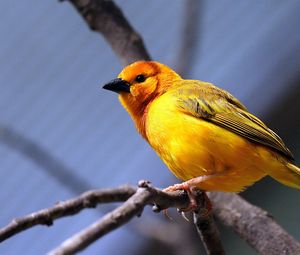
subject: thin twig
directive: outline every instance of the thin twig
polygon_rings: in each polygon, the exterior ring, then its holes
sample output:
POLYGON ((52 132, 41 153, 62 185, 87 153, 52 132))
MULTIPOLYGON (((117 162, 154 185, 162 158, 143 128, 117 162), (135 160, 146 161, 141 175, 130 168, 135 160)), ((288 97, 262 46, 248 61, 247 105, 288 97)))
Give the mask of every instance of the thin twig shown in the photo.
POLYGON ((224 224, 231 227, 256 250, 263 255, 273 255, 290 254, 288 255, 300 254, 300 243, 298 242, 290 235, 265 211, 251 204, 235 194, 213 192, 215 193, 209 193, 209 197, 212 201, 214 205, 214 212, 217 218, 224 224))
POLYGON ((123 187, 112 189, 94 190, 88 191, 76 198, 57 203, 54 207, 40 210, 40 211, 32 213, 26 216, 12 220, 12 222, 0 230, 0 242, 1 242, 16 234, 34 226, 39 225, 44 225, 51 226, 54 220, 59 218, 68 216, 73 215, 78 213, 82 210, 86 208, 95 208, 97 204, 102 203, 118 202, 127 200, 130 197, 136 192, 136 188, 129 186, 121 186, 123 187))
MULTIPOLYGON (((157 212, 170 207, 180 208, 184 208, 189 204, 186 194, 181 192, 167 193, 141 182, 138 194, 136 187, 126 186, 114 189, 96 190, 87 192, 76 198, 61 202, 52 208, 46 209, 40 211, 12 221, 9 225, 0 230, 0 240, 2 241, 18 233, 36 225, 51 225, 55 219, 75 214, 85 208, 90 208, 94 207, 99 203, 104 203, 122 201, 128 200, 127 202, 85 230, 90 233, 87 238, 80 238, 83 243, 77 241, 74 245, 73 240, 78 240, 78 234, 74 238, 68 239, 67 247, 72 247, 72 251, 83 249, 93 241, 99 238, 110 231, 124 224, 133 217, 140 214, 144 206, 156 204, 154 208, 157 212), (96 236, 91 237, 93 232, 96 236)), ((261 254, 276 255, 283 254, 300 254, 300 244, 276 223, 265 211, 250 204, 238 196, 227 193, 210 193, 209 196, 214 204, 214 212, 220 221, 229 226, 234 228, 236 232, 261 254)), ((208 254, 223 254, 218 233, 210 214, 205 216, 199 210, 199 214, 194 214, 194 219, 198 232, 200 232, 206 245, 208 254), (221 251, 217 253, 216 250, 221 251)), ((71 253, 57 253, 60 254, 73 254, 71 253)), ((62 247, 66 247, 64 242, 62 247)))
POLYGON ((135 216, 140 215, 144 208, 149 202, 153 195, 151 190, 143 188, 139 188, 134 195, 129 198, 126 202, 111 212, 107 214, 102 218, 78 233, 66 240, 59 246, 50 252, 49 255, 66 255, 73 254, 85 248, 93 242, 109 232, 121 226, 126 223, 130 220, 135 216))
POLYGON ((146 60, 150 60, 150 56, 146 50, 142 39, 139 34, 135 31, 126 19, 121 11, 113 1, 101 0, 69 0, 81 15, 90 28, 94 31, 100 32, 104 37, 117 55, 121 59, 123 66, 141 59, 146 60))
POLYGON ((205 195, 203 196, 198 195, 197 197, 199 208, 199 210, 194 212, 193 214, 194 218, 194 222, 198 233, 204 245, 207 255, 225 255, 225 251, 224 250, 220 239, 220 235, 218 229, 214 220, 213 215, 211 210, 207 212, 206 204, 208 199, 209 198, 205 199, 205 195))
MULTIPOLYGON (((78 233, 66 240, 59 246, 50 252, 49 255, 69 255, 82 250, 101 237, 111 231, 123 225, 136 216, 140 216, 145 206, 150 204, 151 205, 155 204, 162 208, 176 207, 183 208, 188 205, 188 200, 186 195, 180 192, 166 193, 149 185, 149 182, 140 180, 139 187, 133 195, 123 204, 111 212, 107 214, 102 218, 78 233)), ((203 194, 198 193, 199 200, 204 201, 203 194)), ((221 244, 220 241, 214 245, 221 244)), ((216 236, 214 240, 219 239, 216 236)), ((216 234, 211 232, 210 234, 216 234)), ((210 254, 216 254, 215 252, 210 254)))
MULTIPOLYGON (((126 200, 136 193, 137 188, 127 185, 113 189, 92 190, 84 193, 78 197, 62 202, 57 203, 54 207, 40 210, 23 217, 14 219, 11 223, 1 229, 0 230, 0 242, 1 242, 18 233, 37 225, 44 225, 51 226, 54 220, 60 218, 76 214, 86 208, 95 208, 97 204, 101 203, 122 202, 126 200)), ((156 213, 160 211, 170 207, 181 208, 187 207, 188 203, 186 195, 180 192, 166 193, 158 189, 145 184, 145 181, 141 181, 140 186, 144 185, 145 190, 150 191, 152 195, 152 199, 150 204, 157 204, 153 209, 156 213)))
MULTIPOLYGON (((76 214, 86 208, 94 208, 99 203, 117 202, 127 200, 124 204, 106 215, 101 219, 64 242, 49 254, 72 254, 83 249, 107 233, 123 225, 135 216, 140 216, 143 210, 146 205, 155 205, 154 210, 157 212, 170 207, 180 208, 184 208, 188 206, 189 202, 185 193, 179 192, 166 193, 149 185, 149 182, 144 181, 140 181, 139 188, 128 186, 124 186, 114 189, 92 190, 84 193, 79 197, 62 202, 49 209, 44 209, 21 218, 13 220, 10 224, 0 230, 0 242, 20 232, 37 225, 52 225, 54 220, 60 218, 76 214)), ((199 193, 199 200, 203 200, 202 195, 199 193)))

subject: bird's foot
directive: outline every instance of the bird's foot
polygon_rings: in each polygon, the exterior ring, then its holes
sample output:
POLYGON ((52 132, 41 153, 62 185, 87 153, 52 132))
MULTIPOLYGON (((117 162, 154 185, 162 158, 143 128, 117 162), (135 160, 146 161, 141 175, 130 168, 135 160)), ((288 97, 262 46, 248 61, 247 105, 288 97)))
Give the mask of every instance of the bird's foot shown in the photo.
MULTIPOLYGON (((200 190, 195 186, 194 185, 205 179, 209 176, 201 176, 179 184, 176 184, 172 186, 170 186, 163 190, 163 191, 168 192, 172 192, 180 190, 183 190, 187 192, 189 199, 189 205, 185 208, 180 208, 179 211, 186 220, 188 219, 185 215, 186 212, 196 211, 200 209, 204 211, 202 213, 204 217, 208 215, 211 212, 212 208, 212 204, 210 200, 205 192, 200 190), (199 190, 203 193, 203 197, 204 201, 200 204, 197 198, 199 190)), ((170 218, 168 215, 167 210, 164 210, 164 214, 168 217, 170 218)))

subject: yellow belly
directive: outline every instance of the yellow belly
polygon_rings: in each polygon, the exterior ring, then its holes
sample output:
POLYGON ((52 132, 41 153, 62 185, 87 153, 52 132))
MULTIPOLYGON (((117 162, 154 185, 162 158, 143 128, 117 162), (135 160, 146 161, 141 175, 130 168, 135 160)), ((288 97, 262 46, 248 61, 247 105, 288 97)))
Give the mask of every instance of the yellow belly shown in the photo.
POLYGON ((168 166, 171 171, 180 179, 185 181, 195 177, 208 175, 213 177, 199 184, 199 188, 210 191, 220 191, 237 192, 250 185, 263 177, 267 174, 263 169, 268 166, 269 167, 272 154, 265 147, 254 144, 239 136, 205 120, 199 119, 179 111, 172 99, 162 97, 153 102, 149 108, 146 123, 146 132, 149 143, 168 166))

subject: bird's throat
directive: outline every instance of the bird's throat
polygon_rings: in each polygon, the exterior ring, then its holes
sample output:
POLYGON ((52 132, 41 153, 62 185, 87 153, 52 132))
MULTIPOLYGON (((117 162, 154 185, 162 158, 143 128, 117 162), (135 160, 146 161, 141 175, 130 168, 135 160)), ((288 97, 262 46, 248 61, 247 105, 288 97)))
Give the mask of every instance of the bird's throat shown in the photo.
POLYGON ((141 103, 135 100, 131 97, 126 95, 120 95, 119 99, 121 103, 126 110, 129 114, 134 122, 137 129, 142 136, 147 140, 146 132, 146 128, 147 110, 150 103, 149 102, 141 103))

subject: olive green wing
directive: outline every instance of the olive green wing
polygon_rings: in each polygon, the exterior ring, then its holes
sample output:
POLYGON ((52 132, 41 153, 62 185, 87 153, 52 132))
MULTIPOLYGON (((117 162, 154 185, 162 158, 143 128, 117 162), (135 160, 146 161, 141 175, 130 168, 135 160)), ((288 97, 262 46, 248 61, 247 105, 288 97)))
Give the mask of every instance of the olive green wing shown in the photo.
POLYGON ((293 159, 293 155, 285 145, 281 138, 274 132, 266 126, 263 122, 253 115, 249 113, 243 105, 229 93, 217 88, 213 85, 212 89, 208 87, 201 92, 202 88, 199 91, 199 86, 196 87, 192 86, 185 91, 183 87, 177 96, 178 98, 178 105, 182 111, 197 118, 201 118, 211 122, 241 136, 253 142, 264 145, 271 148, 290 159, 293 159), (216 88, 218 93, 215 93, 216 88), (191 90, 193 87, 193 93, 191 90))

